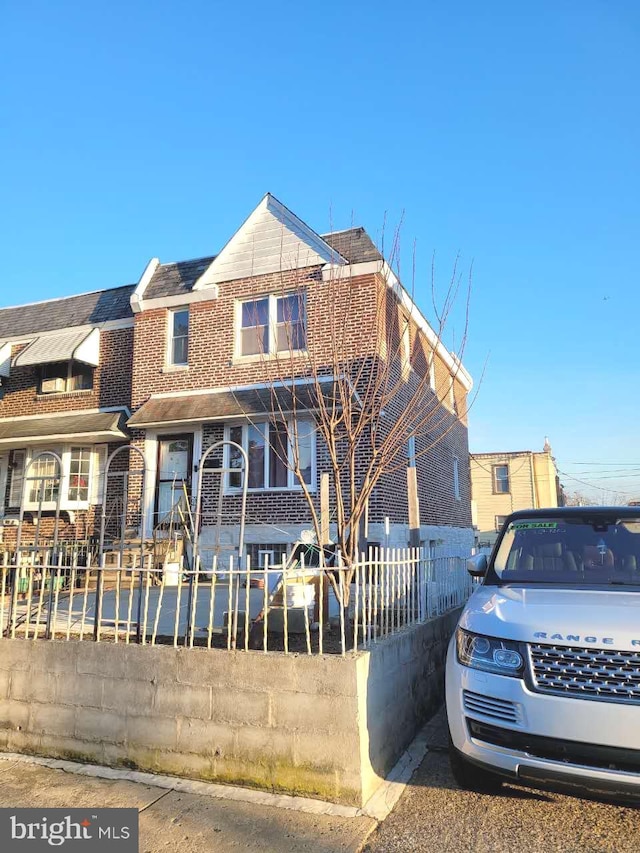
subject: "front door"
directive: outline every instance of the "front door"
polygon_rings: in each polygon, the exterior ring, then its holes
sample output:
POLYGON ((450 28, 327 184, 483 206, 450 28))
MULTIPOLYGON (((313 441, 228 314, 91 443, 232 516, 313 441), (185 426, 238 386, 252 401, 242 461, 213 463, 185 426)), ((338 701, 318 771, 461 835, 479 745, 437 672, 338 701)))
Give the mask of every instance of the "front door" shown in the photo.
POLYGON ((193 433, 160 437, 158 441, 158 469, 154 515, 154 523, 158 524, 167 516, 183 496, 190 497, 191 489, 191 478, 193 462, 193 433))

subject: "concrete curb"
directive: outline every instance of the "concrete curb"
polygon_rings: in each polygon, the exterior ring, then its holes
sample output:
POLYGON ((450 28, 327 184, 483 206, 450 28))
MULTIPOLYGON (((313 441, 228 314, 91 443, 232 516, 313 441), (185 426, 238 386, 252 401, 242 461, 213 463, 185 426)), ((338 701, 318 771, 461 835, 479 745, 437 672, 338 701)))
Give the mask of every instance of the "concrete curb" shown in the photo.
POLYGON ((42 766, 89 777, 132 782, 158 788, 285 809, 313 814, 350 818, 369 817, 378 822, 383 821, 394 808, 412 775, 428 751, 429 722, 421 730, 376 792, 362 808, 341 805, 314 799, 274 793, 248 788, 197 781, 176 777, 131 770, 119 769, 58 759, 6 752, 0 753, 0 761, 8 761, 42 766))

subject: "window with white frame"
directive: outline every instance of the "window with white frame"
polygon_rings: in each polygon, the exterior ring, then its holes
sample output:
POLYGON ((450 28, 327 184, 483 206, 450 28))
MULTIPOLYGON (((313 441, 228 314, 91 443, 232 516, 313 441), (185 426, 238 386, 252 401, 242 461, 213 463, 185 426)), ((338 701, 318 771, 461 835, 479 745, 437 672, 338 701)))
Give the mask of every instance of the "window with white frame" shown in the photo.
POLYGON ((453 491, 455 500, 461 500, 459 474, 459 459, 454 456, 453 459, 453 491))
POLYGON ((280 296, 272 295, 239 302, 237 312, 238 334, 237 351, 240 356, 266 355, 284 352, 304 350, 306 346, 306 315, 304 294, 297 292, 280 296))
POLYGON ((171 365, 183 366, 188 364, 189 308, 180 308, 168 312, 169 329, 168 352, 168 363, 171 365))
POLYGON ((498 533, 502 528, 508 516, 506 515, 495 515, 495 529, 498 533))
MULTIPOLYGON (((286 490, 302 488, 294 469, 297 461, 304 481, 313 489, 315 485, 315 433, 313 423, 308 421, 276 421, 270 422, 225 426, 225 438, 241 446, 248 455, 248 478, 247 489, 252 490, 286 490)), ((242 455, 236 448, 225 445, 227 456, 224 467, 238 470, 227 474, 226 485, 228 490, 239 490, 242 486, 242 455)))
POLYGON ((60 494, 60 509, 86 509, 92 503, 98 503, 101 499, 99 492, 99 480, 106 456, 106 446, 77 446, 67 445, 50 448, 37 448, 13 451, 9 497, 9 506, 18 508, 22 499, 23 483, 26 476, 24 491, 24 507, 28 510, 51 510, 56 508, 60 494), (61 465, 53 454, 57 454, 61 461, 61 465))

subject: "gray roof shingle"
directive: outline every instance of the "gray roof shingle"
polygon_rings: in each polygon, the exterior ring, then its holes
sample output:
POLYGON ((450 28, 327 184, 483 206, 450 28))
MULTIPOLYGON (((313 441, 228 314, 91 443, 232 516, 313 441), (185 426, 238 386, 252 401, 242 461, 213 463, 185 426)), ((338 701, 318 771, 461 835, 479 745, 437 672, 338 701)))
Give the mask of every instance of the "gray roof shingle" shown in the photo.
MULTIPOLYGON (((130 297, 136 285, 132 284, 121 287, 25 305, 0 309, 0 340, 13 339, 42 332, 82 325, 96 325, 106 321, 132 317, 130 297)), ((143 294, 144 299, 161 298, 189 293, 197 280, 217 256, 213 255, 195 259, 159 265, 143 294)), ((330 246, 352 264, 383 259, 364 227, 356 227, 345 231, 321 235, 330 246)))
POLYGON ((174 263, 163 264, 159 265, 143 294, 144 299, 160 298, 168 296, 185 294, 191 291, 194 284, 215 258, 216 255, 174 263))
POLYGON ((111 320, 133 317, 130 305, 130 296, 136 285, 126 286, 20 306, 5 308, 0 308, 0 340, 13 339, 42 332, 82 325, 95 325, 111 320))
POLYGON ((356 227, 345 231, 321 235, 324 240, 336 251, 351 263, 361 263, 382 260, 383 257, 363 227, 356 227))
MULTIPOLYGON (((146 427, 157 424, 190 421, 224 420, 233 417, 278 414, 295 410, 305 410, 317 408, 318 404, 316 385, 311 384, 295 387, 295 403, 291 388, 284 387, 243 389, 170 397, 149 398, 128 421, 130 427, 146 427)), ((334 393, 332 380, 328 379, 322 385, 321 392, 329 404, 334 393)))

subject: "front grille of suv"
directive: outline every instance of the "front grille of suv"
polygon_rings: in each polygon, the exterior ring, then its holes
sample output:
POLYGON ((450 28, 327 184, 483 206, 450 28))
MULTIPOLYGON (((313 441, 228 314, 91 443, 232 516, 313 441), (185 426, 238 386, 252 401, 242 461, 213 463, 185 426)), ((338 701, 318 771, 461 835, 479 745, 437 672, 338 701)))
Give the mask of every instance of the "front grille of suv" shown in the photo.
POLYGON ((530 668, 534 689, 540 692, 606 701, 640 704, 640 651, 636 652, 577 647, 566 647, 543 644, 529 644, 530 668))

